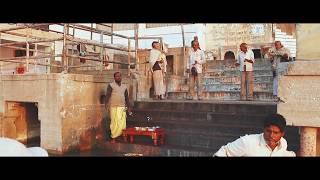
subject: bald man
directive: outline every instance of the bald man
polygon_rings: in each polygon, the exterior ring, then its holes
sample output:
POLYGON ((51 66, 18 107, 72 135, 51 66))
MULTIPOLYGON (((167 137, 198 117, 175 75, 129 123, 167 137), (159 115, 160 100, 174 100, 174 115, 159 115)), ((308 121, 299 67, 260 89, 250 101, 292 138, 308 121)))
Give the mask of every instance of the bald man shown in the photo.
POLYGON ((253 51, 249 49, 248 48, 246 43, 242 43, 240 46, 240 51, 238 54, 237 63, 236 61, 236 66, 239 66, 239 70, 241 71, 241 85, 240 100, 247 100, 252 101, 253 99, 253 71, 254 55, 253 51))
POLYGON ((291 55, 290 50, 284 47, 280 41, 275 41, 274 46, 268 53, 268 57, 270 58, 272 64, 273 78, 273 95, 276 96, 278 95, 278 81, 280 76, 286 74, 287 67, 289 62, 292 58, 291 55))

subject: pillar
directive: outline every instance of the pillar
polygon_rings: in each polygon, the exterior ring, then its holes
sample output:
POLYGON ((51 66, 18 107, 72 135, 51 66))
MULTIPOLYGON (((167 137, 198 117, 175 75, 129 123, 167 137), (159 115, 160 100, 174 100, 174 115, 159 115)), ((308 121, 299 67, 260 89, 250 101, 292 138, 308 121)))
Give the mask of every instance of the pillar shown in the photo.
POLYGON ((313 127, 300 127, 300 156, 316 156, 316 151, 317 133, 317 128, 313 127))

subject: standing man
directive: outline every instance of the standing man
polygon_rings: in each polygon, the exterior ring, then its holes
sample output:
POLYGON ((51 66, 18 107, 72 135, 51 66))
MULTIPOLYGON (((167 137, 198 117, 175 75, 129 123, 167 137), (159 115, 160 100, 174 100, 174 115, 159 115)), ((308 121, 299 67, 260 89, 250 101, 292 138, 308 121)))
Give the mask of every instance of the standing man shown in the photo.
POLYGON ((130 116, 130 114, 132 114, 131 106, 129 102, 128 90, 127 89, 126 85, 125 85, 121 83, 122 79, 121 73, 119 72, 115 72, 114 75, 114 79, 115 81, 109 84, 107 88, 106 99, 105 105, 107 110, 109 110, 111 122, 110 125, 111 135, 111 139, 112 137, 111 143, 115 143, 115 138, 119 137, 122 133, 122 132, 126 127, 126 110, 128 110, 130 116))
POLYGON ((197 92, 198 100, 202 100, 202 79, 203 65, 206 61, 204 52, 199 48, 199 42, 197 41, 193 41, 192 48, 192 49, 190 52, 189 59, 187 63, 187 73, 189 73, 189 90, 187 99, 191 100, 194 99, 195 94, 194 92, 195 84, 197 87, 197 92))
MULTIPOLYGON (((198 40, 198 36, 194 36, 194 38, 191 42, 191 47, 193 47, 193 43, 196 42, 200 42, 198 40)), ((198 48, 201 50, 200 46, 200 44, 198 48)))
POLYGON ((283 137, 285 133, 286 121, 282 115, 278 114, 270 114, 264 121, 264 129, 263 133, 259 134, 255 134, 247 135, 241 137, 236 140, 221 147, 215 154, 215 156, 226 156, 230 157, 235 156, 296 156, 294 152, 287 150, 287 141, 283 137))
POLYGON ((249 49, 248 48, 246 43, 242 43, 240 46, 240 51, 238 55, 238 60, 237 58, 236 66, 240 66, 241 76, 241 85, 240 100, 247 100, 252 101, 253 99, 253 71, 254 55, 253 51, 249 49))
POLYGON ((149 63, 150 68, 152 73, 154 90, 155 92, 155 99, 160 99, 160 100, 164 99, 165 92, 164 79, 164 70, 166 70, 165 66, 166 66, 165 60, 165 56, 163 54, 161 50, 160 43, 156 41, 155 41, 153 42, 152 43, 152 48, 150 52, 149 63))
POLYGON ((289 61, 292 59, 290 52, 290 50, 286 48, 282 45, 280 41, 275 41, 274 46, 268 53, 268 55, 270 59, 272 64, 273 78, 273 95, 276 96, 278 95, 278 81, 280 76, 285 74, 286 72, 289 61))

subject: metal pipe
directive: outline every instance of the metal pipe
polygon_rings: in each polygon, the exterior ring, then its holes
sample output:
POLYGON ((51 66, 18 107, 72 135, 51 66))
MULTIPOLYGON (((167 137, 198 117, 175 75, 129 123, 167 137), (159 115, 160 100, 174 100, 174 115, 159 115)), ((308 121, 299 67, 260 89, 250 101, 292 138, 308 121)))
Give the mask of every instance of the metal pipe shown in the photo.
MULTIPOLYGON (((83 57, 75 55, 67 55, 67 57, 76 58, 80 58, 93 61, 100 62, 101 62, 101 59, 100 58, 88 57, 83 57)), ((121 64, 125 65, 129 65, 131 64, 121 62, 113 61, 108 61, 108 63, 121 64)), ((133 65, 132 63, 131 65, 133 65)))
POLYGON ((101 25, 112 28, 113 24, 111 25, 110 25, 103 23, 95 23, 101 25))
MULTIPOLYGON (((132 63, 131 62, 130 55, 130 50, 131 48, 130 43, 130 39, 128 39, 128 64, 132 63)), ((128 76, 130 76, 130 66, 128 66, 128 76)))
MULTIPOLYGON (((27 49, 22 47, 8 46, 3 46, 6 48, 15 49, 21 50, 25 50, 27 49)), ((45 54, 52 54, 52 53, 40 50, 37 50, 38 51, 37 52, 45 54)), ((34 52, 37 51, 35 49, 29 49, 29 51, 34 52)), ((35 44, 36 46, 38 45, 36 44, 35 44)))
MULTIPOLYGON (((14 32, 5 32, 5 34, 15 35, 16 36, 23 37, 27 37, 27 35, 14 32)), ((28 36, 34 38, 41 40, 48 40, 45 38, 40 38, 36 36, 30 35, 28 36)))
MULTIPOLYGON (((92 41, 93 34, 92 30, 91 32, 90 30, 90 38, 92 41)), ((91 23, 91 29, 93 29, 93 23, 91 23)), ((103 31, 102 30, 102 32, 103 32, 103 31)))
MULTIPOLYGON (((38 50, 37 52, 38 46, 37 45, 39 44, 35 44, 35 53, 32 55, 37 56, 38 54, 38 50)), ((34 68, 35 72, 37 72, 37 68, 36 64, 34 64, 34 68)))
MULTIPOLYGON (((139 27, 137 23, 134 25, 134 30, 135 44, 135 55, 136 63, 139 63, 139 60, 137 52, 138 46, 138 35, 139 37, 138 33, 138 29, 139 27)), ((137 64, 136 69, 139 70, 139 64, 137 64)))
MULTIPOLYGON (((47 64, 32 62, 28 63, 31 64, 35 64, 33 65, 37 64, 36 65, 44 66, 59 67, 63 67, 60 65, 47 64)), ((27 63, 22 61, 8 60, 0 60, 3 62, 18 63, 18 64, 23 63, 21 64, 25 64, 27 63)))
POLYGON ((113 33, 114 27, 112 22, 111 29, 111 34, 112 32, 111 39, 111 44, 113 44, 113 35, 114 31, 113 33))
MULTIPOLYGON (((161 37, 138 37, 138 39, 164 39, 161 37)), ((136 37, 130 37, 130 39, 134 39, 136 37)))
POLYGON ((64 71, 66 71, 67 73, 68 69, 67 54, 66 39, 66 34, 67 24, 64 24, 64 28, 63 31, 64 29, 63 40, 63 57, 62 59, 63 61, 62 60, 63 64, 62 62, 64 69, 63 67, 64 71))
MULTIPOLYGON (((184 28, 182 23, 181 26, 181 32, 182 36, 183 48, 183 72, 185 77, 185 55, 186 57, 185 53, 186 53, 185 43, 184 28)), ((179 74, 177 72, 177 68, 175 68, 176 70, 175 71, 175 75, 179 74)))
MULTIPOLYGON (((30 56, 29 59, 38 59, 47 58, 58 57, 62 57, 62 54, 59 54, 55 55, 44 55, 34 56, 30 56)), ((23 60, 27 58, 28 57, 24 56, 22 57, 18 57, 4 58, 0 58, 0 61, 11 60, 23 60)))
POLYGON ((26 46, 27 50, 26 51, 26 72, 29 72, 29 52, 30 54, 29 49, 29 44, 27 41, 26 46))
POLYGON ((4 29, 0 29, 0 32, 4 33, 8 31, 18 30, 21 29, 32 28, 40 26, 49 25, 54 24, 52 23, 40 23, 42 24, 37 24, 24 26, 20 26, 4 29))
MULTIPOLYGON (((47 40, 42 40, 28 41, 29 44, 37 43, 50 42, 59 41, 65 39, 63 38, 57 38, 53 39, 47 40)), ((22 45, 26 43, 27 42, 11 42, 13 43, 8 43, 0 44, 0 47, 4 46, 17 45, 22 45)))
MULTIPOLYGON (((98 43, 90 42, 85 41, 71 37, 66 38, 70 41, 77 42, 77 43, 81 43, 90 45, 94 45, 99 47, 103 47, 105 48, 117 50, 126 52, 129 50, 126 48, 121 48, 105 45, 107 44, 102 44, 98 43)), ((134 50, 133 50, 129 52, 134 52, 134 50)))
MULTIPOLYGON (((103 63, 104 49, 103 47, 100 47, 100 57, 101 61, 100 64, 101 66, 100 73, 102 73, 103 67, 103 63)), ((103 32, 105 31, 101 31, 100 38, 100 43, 103 44, 103 32)))
MULTIPOLYGON (((0 74, 2 74, 2 72, 3 62, 1 60, 0 65, 0 74)), ((1 43, 1 32, 0 34, 0 45, 1 43)), ((0 51, 0 59, 1 57, 2 54, 1 53, 1 48, 0 51)))
POLYGON ((88 67, 98 67, 95 65, 72 65, 74 66, 69 66, 69 68, 75 68, 88 67))
MULTIPOLYGON (((72 25, 73 28, 81 29, 82 30, 91 31, 96 33, 100 33, 102 31, 95 28, 93 28, 91 29, 90 27, 78 24, 72 23, 69 24, 72 25)), ((130 39, 130 37, 123 35, 115 33, 111 33, 106 31, 105 30, 104 35, 108 35, 110 36, 112 35, 128 39, 129 37, 130 39)), ((64 23, 59 23, 62 24, 64 23)))

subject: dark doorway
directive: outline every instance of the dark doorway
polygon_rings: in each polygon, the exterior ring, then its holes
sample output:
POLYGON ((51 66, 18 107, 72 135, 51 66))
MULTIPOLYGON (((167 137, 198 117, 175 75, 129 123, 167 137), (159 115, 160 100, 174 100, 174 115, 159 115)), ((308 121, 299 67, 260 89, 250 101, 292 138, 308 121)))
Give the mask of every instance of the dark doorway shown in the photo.
POLYGON ((231 51, 227 51, 224 56, 224 60, 230 60, 228 59, 234 60, 235 58, 235 54, 231 51))
POLYGON ((173 73, 173 68, 174 60, 174 56, 172 55, 168 55, 167 57, 166 55, 167 65, 167 74, 168 74, 172 75, 173 73))
POLYGON ((21 142, 28 146, 40 146, 40 122, 38 118, 38 110, 37 103, 33 102, 6 102, 5 114, 6 122, 7 122, 3 128, 4 128, 4 135, 7 137, 11 138, 16 139, 21 142))
POLYGON ((254 53, 254 57, 255 59, 259 59, 263 57, 262 56, 261 49, 252 49, 253 53, 254 53))

